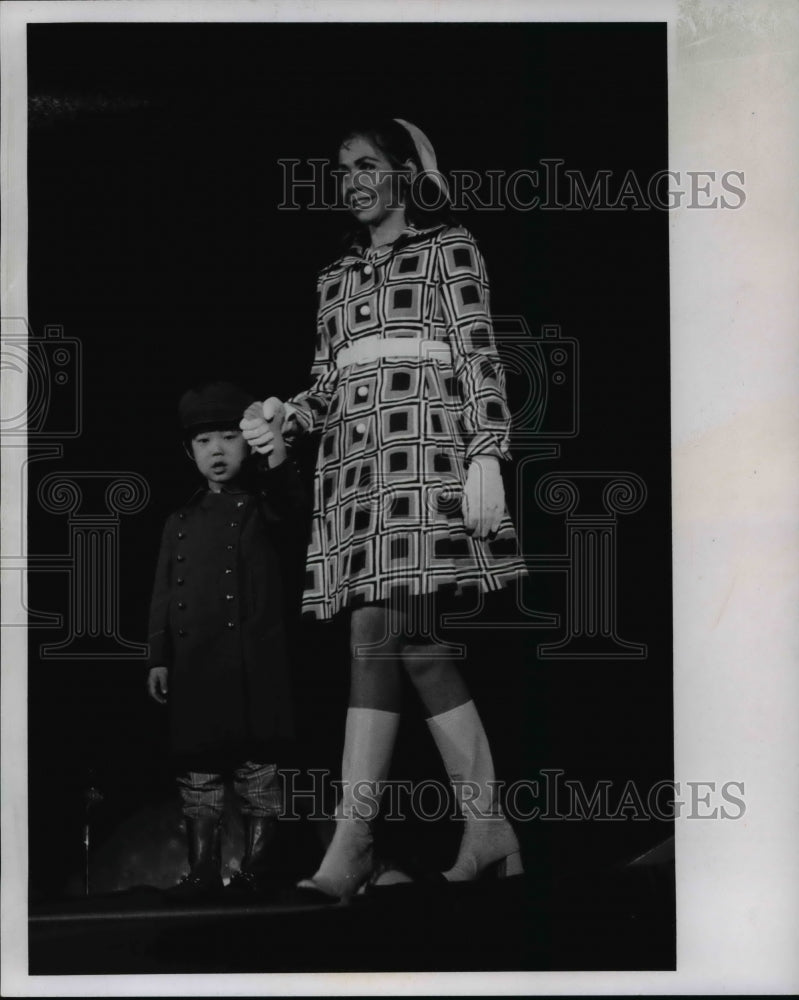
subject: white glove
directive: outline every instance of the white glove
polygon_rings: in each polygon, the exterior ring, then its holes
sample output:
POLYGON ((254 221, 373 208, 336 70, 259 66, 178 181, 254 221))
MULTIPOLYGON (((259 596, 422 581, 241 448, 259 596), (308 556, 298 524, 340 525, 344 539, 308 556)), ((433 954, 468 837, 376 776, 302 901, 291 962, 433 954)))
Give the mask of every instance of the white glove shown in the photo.
POLYGON ((275 421, 277 427, 282 424, 285 408, 283 402, 277 397, 270 397, 263 403, 262 410, 263 418, 270 424, 275 421))
POLYGON ((242 431, 244 439, 248 442, 253 451, 268 457, 270 467, 274 467, 282 463, 286 456, 286 447, 280 430, 283 416, 283 402, 276 397, 272 397, 263 403, 255 402, 247 408, 239 425, 242 431))
POLYGON ((505 493, 498 458, 487 455, 477 455, 470 463, 464 488, 462 511, 466 529, 477 538, 484 538, 497 531, 505 511, 505 493))

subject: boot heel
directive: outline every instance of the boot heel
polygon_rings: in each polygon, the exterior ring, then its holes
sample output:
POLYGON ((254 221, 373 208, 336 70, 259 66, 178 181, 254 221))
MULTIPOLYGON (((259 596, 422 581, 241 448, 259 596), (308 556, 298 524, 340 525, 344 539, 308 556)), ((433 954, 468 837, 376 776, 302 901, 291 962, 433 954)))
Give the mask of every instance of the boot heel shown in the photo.
POLYGON ((510 854, 498 862, 496 868, 496 877, 500 878, 511 877, 524 874, 524 870, 520 850, 510 854))

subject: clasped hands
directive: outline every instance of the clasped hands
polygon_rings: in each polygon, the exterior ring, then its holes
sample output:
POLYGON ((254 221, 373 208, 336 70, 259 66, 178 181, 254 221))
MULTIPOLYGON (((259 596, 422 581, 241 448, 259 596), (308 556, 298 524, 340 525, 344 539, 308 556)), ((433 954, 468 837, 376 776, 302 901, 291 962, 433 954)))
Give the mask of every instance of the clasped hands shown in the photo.
POLYGON ((286 457, 286 444, 283 431, 288 422, 283 402, 278 397, 271 397, 262 403, 259 401, 252 403, 245 411, 239 425, 244 437, 254 452, 268 457, 270 467, 274 467, 282 463, 286 457))

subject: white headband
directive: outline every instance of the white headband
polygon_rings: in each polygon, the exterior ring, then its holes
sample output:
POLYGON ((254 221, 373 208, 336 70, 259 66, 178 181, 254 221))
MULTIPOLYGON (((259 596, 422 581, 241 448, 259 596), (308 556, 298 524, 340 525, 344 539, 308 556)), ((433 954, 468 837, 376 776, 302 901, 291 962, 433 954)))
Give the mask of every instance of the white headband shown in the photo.
POLYGON ((443 175, 438 170, 435 152, 431 142, 423 132, 416 125, 395 117, 394 121, 403 126, 412 138, 423 170, 438 186, 448 201, 449 199, 449 191, 447 182, 443 175))

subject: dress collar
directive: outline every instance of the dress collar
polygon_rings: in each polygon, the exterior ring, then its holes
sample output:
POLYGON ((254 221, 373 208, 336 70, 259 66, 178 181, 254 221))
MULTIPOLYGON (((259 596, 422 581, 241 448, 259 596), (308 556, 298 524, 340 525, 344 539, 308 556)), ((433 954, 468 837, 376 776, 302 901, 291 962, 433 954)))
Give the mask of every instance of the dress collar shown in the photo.
POLYGON ((442 222, 428 227, 418 227, 408 223, 394 242, 373 249, 366 243, 362 234, 356 235, 345 253, 336 261, 334 266, 350 266, 357 263, 361 263, 365 258, 377 259, 388 256, 419 239, 425 238, 431 234, 447 227, 447 223, 442 222))

